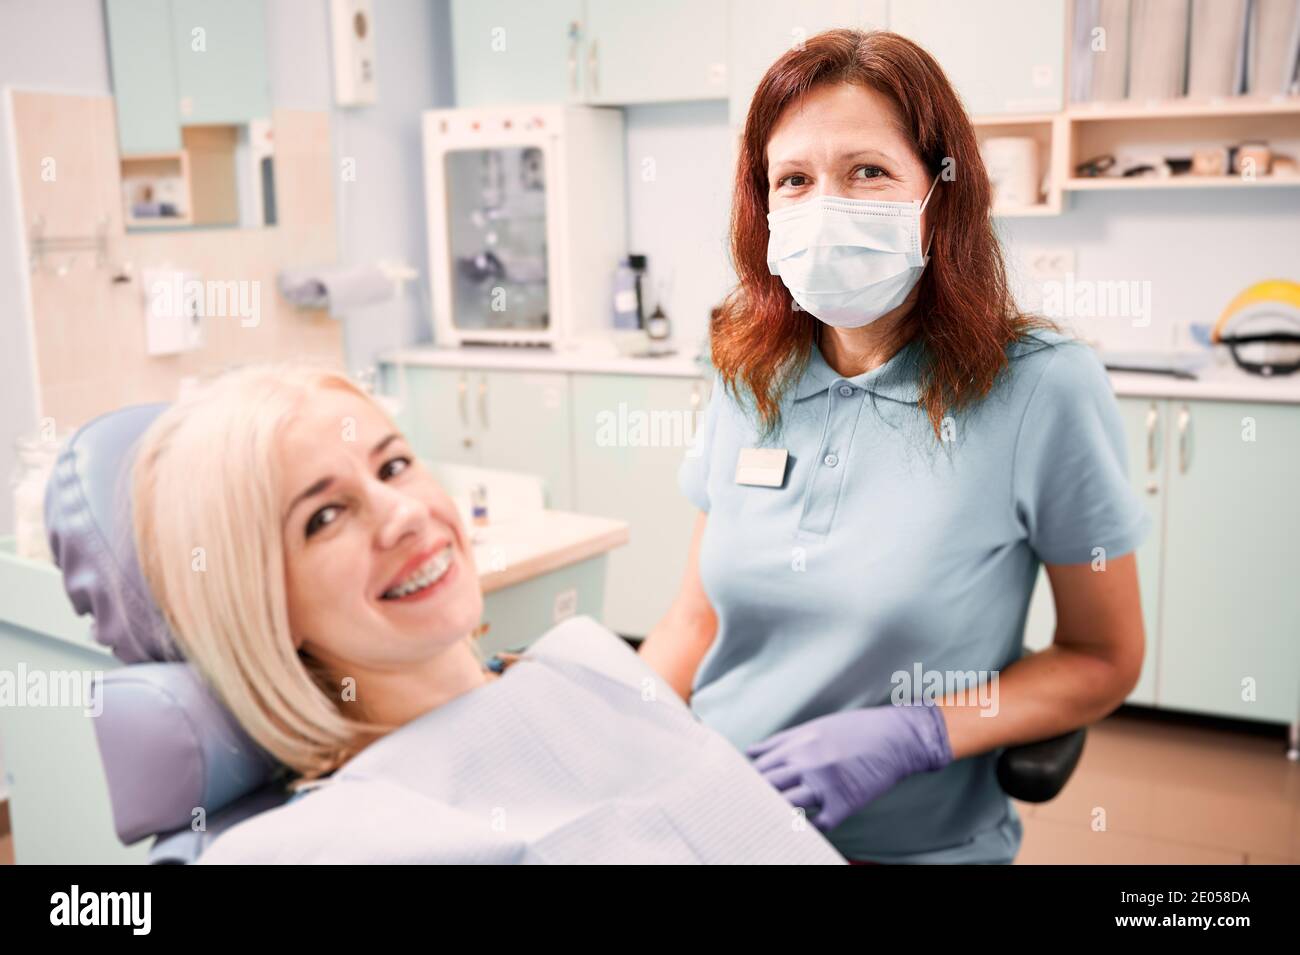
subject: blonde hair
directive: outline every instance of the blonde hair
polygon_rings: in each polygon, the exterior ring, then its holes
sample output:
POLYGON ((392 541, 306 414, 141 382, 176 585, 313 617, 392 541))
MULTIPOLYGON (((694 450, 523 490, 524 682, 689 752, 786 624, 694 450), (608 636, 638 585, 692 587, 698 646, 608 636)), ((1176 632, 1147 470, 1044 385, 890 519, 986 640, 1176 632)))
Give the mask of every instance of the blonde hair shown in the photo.
POLYGON ((386 411, 341 372, 304 364, 255 365, 227 372, 166 409, 142 436, 131 475, 136 552, 147 584, 185 658, 198 668, 241 725, 260 746, 300 776, 294 787, 327 774, 391 728, 345 714, 338 687, 323 667, 293 646, 288 614, 277 446, 284 426, 313 391, 325 388, 346 390, 369 402, 391 422, 386 411))

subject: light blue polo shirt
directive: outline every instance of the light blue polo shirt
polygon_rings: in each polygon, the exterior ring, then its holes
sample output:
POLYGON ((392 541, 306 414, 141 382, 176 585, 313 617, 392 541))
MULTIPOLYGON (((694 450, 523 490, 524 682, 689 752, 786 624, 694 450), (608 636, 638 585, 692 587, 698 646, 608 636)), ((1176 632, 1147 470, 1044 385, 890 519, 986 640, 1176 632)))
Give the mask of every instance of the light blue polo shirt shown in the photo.
MULTIPOLYGON (((1105 369, 1090 347, 1049 330, 1008 347, 1009 364, 987 397, 949 419, 940 444, 920 406, 916 362, 922 346, 916 339, 877 369, 848 379, 836 373, 814 345, 806 371, 782 401, 783 432, 763 443, 753 419, 717 381, 707 414, 678 474, 683 492, 708 515, 700 556, 700 578, 719 620, 717 635, 694 677, 692 707, 703 721, 743 748, 778 731, 839 710, 888 704, 896 687, 907 687, 895 674, 1001 671, 1021 655, 1026 612, 1040 564, 1090 563, 1101 552, 1110 560, 1134 550, 1150 530, 1150 519, 1127 477, 1126 445, 1120 413, 1105 369), (736 484, 736 465, 741 449, 764 446, 789 450, 784 483, 780 488, 736 484)), ((1023 832, 1017 813, 995 779, 997 751, 956 761, 940 772, 913 775, 835 829, 829 839, 849 858, 891 862, 1011 862, 1023 832)))

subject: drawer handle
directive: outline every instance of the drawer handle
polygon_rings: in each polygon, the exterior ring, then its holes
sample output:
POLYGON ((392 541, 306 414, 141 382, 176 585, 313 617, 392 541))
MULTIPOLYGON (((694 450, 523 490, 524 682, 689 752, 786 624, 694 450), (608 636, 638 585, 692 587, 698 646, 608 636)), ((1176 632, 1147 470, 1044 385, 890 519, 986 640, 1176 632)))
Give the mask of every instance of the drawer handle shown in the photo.
POLYGON ((488 385, 486 375, 480 378, 478 391, 479 405, 479 410, 480 416, 484 430, 487 430, 489 425, 487 410, 487 395, 488 385))
POLYGON ((1157 406, 1153 402, 1149 409, 1146 421, 1148 472, 1154 474, 1157 467, 1157 445, 1156 438, 1159 416, 1157 406))
POLYGON ((1185 404, 1180 408, 1178 421, 1179 439, 1179 467, 1180 473, 1186 473, 1190 465, 1190 408, 1185 404))
POLYGON ((568 31, 569 45, 567 59, 567 67, 569 83, 570 96, 577 97, 579 93, 578 82, 578 64, 580 33, 580 25, 578 21, 572 21, 569 25, 568 31))
POLYGON ((462 423, 465 427, 469 427, 468 397, 467 399, 468 386, 465 374, 463 372, 459 378, 457 387, 458 391, 458 401, 460 414, 462 423))

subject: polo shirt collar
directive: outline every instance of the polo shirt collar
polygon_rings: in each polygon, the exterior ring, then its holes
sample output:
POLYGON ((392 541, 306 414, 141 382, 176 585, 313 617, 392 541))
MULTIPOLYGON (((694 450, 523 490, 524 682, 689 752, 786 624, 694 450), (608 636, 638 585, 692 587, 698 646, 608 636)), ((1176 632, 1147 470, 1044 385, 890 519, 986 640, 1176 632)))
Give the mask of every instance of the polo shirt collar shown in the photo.
POLYGON ((827 363, 818 344, 813 343, 807 365, 793 391, 793 399, 797 401, 826 392, 830 387, 846 383, 879 396, 905 403, 917 404, 921 397, 918 363, 921 345, 919 337, 915 337, 881 366, 859 375, 851 377, 842 376, 827 363))

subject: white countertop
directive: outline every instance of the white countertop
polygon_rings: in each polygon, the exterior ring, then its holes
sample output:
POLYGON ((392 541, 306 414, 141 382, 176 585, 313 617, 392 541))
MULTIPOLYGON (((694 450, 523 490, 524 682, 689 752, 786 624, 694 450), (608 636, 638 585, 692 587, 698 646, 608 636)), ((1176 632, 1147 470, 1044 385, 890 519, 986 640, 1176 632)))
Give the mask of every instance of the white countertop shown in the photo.
MULTIPOLYGON (((618 374, 697 378, 712 378, 706 358, 691 355, 691 348, 682 348, 676 355, 654 358, 621 357, 613 348, 554 349, 499 346, 467 346, 456 348, 441 348, 425 345, 390 351, 381 355, 379 361, 420 366, 471 369, 618 374)), ((1116 394, 1121 397, 1137 397, 1300 404, 1300 373, 1270 378, 1248 374, 1230 363, 1223 365, 1213 363, 1200 370, 1198 379, 1180 379, 1168 375, 1113 371, 1109 373, 1116 394)))
POLYGON ((427 345, 394 350, 381 354, 379 360, 387 363, 449 368, 618 374, 695 378, 710 374, 707 362, 697 362, 693 347, 678 346, 677 354, 659 357, 629 357, 622 355, 614 348, 551 348, 516 346, 464 346, 456 348, 443 348, 427 345))
POLYGON ((483 593, 488 594, 520 582, 599 555, 629 542, 627 522, 595 516, 550 510, 541 510, 481 528, 472 528, 474 553, 483 593))
POLYGON ((1300 404, 1300 372, 1288 376, 1266 377, 1253 375, 1242 371, 1233 364, 1225 367, 1211 366, 1204 368, 1194 380, 1176 378, 1168 375, 1114 371, 1108 372, 1116 393, 1119 397, 1143 397, 1214 401, 1233 401, 1300 404))

